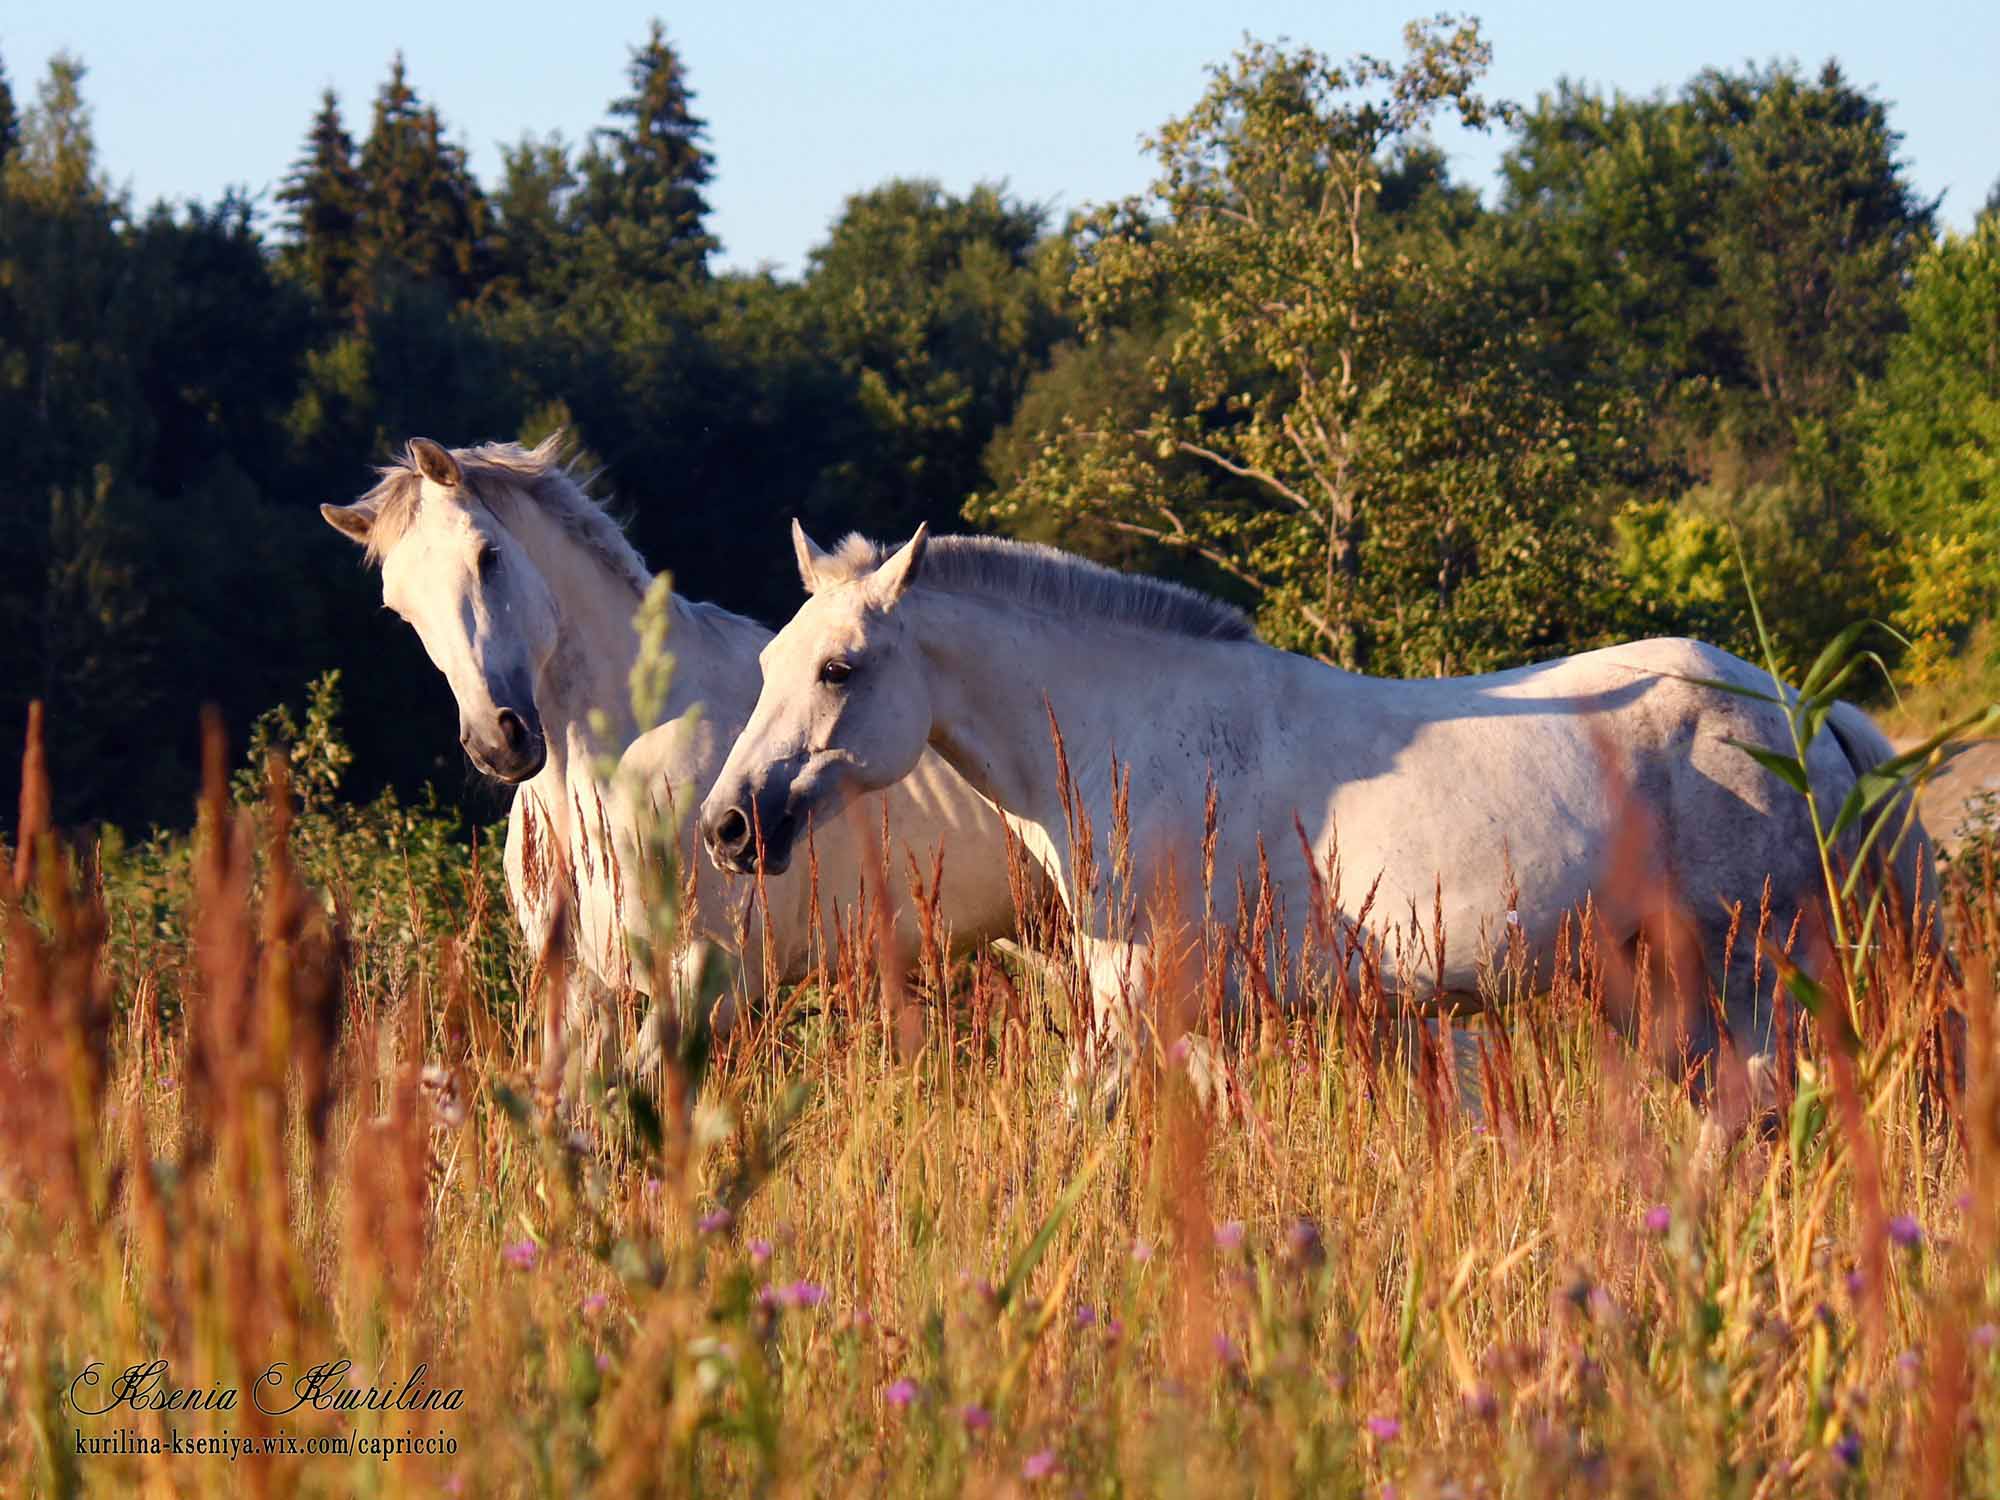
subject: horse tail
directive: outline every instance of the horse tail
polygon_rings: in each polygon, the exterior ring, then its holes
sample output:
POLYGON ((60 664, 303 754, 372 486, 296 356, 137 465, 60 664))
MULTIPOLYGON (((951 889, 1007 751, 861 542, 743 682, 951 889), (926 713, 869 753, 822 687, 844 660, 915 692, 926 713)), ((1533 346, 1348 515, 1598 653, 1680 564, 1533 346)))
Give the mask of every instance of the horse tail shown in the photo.
MULTIPOLYGON (((1937 870, 1932 842, 1914 806, 1914 791, 1904 790, 1894 797, 1895 819, 1884 832, 1873 857, 1881 861, 1883 843, 1903 834, 1890 872, 1902 902, 1922 901, 1925 914, 1934 914, 1937 906, 1937 870), (1906 833, 1900 825, 1904 816, 1909 820, 1906 833)), ((1845 757, 1856 780, 1896 756, 1893 744, 1868 714, 1843 700, 1833 706, 1825 725, 1845 757)), ((1846 836, 1851 851, 1859 851, 1858 831, 1846 836)), ((1930 927, 1937 936, 1931 915, 1920 916, 1918 925, 1930 927)), ((1867 822, 1883 813, 1879 807, 1867 822)))

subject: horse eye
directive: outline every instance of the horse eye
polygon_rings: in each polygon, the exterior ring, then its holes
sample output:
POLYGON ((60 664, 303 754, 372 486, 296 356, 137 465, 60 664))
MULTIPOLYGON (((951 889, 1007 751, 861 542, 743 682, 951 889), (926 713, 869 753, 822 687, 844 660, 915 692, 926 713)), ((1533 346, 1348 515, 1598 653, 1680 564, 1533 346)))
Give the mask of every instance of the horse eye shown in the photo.
POLYGON ((482 545, 477 557, 477 571, 482 578, 486 577, 499 562, 499 554, 496 547, 489 543, 482 545))
POLYGON ((828 685, 839 686, 845 684, 853 673, 850 663, 837 659, 828 659, 820 669, 820 680, 828 685))

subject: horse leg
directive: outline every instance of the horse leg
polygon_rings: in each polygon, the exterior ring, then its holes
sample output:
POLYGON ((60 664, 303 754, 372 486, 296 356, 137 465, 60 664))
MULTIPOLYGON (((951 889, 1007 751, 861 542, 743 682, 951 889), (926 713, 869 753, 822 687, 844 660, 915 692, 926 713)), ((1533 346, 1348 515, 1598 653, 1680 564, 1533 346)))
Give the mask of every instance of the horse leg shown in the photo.
POLYGON ((1157 944, 1090 940, 1088 972, 1093 1012, 1090 1030, 1072 1047, 1066 1068, 1066 1095, 1071 1114, 1079 1117, 1089 1108, 1108 1120, 1117 1114, 1142 1049, 1150 1049, 1164 1066, 1184 1068, 1201 1109, 1226 1112, 1229 1095, 1227 1068, 1212 1041, 1184 1024, 1191 1017, 1180 1013, 1181 987, 1173 966, 1161 967, 1157 944))
POLYGON ((678 1049, 683 1030, 697 1005, 705 1009, 704 1021, 718 1037, 731 1031, 742 1008, 761 1006, 764 988, 761 938, 754 931, 746 937, 746 953, 739 957, 711 940, 700 937, 689 942, 672 958, 667 996, 652 996, 639 1029, 624 1059, 624 1069, 629 1076, 642 1077, 656 1068, 668 1051, 678 1049))
POLYGON ((614 1070, 610 1060, 614 1030, 614 992, 589 971, 579 968, 571 974, 564 1001, 564 1037, 562 1068, 558 1099, 565 1112, 572 1112, 583 1102, 591 1078, 610 1076, 614 1070))

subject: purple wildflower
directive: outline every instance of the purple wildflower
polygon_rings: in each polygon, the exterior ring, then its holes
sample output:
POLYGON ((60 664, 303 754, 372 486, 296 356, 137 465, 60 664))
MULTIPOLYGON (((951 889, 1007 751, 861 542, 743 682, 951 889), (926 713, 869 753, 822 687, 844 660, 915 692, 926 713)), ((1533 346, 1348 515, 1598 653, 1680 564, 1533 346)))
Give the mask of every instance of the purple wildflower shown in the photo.
POLYGON ((1152 1248, 1148 1242, 1142 1239, 1135 1239, 1131 1247, 1130 1256, 1135 1263, 1144 1263, 1150 1260, 1152 1253, 1152 1248))
POLYGON ((997 1305, 999 1295, 988 1278, 981 1276, 975 1276, 969 1271, 961 1270, 959 1274, 960 1282, 977 1300, 990 1305, 997 1305))
POLYGON ((611 1362, 607 1354, 600 1352, 595 1357, 595 1365, 598 1371, 603 1372, 609 1370, 611 1362))
POLYGON ((1899 1214, 1890 1219, 1887 1228, 1889 1238, 1899 1247, 1913 1251, 1921 1247, 1923 1239, 1922 1228, 1914 1217, 1906 1214, 1899 1214))
POLYGON ((1240 1349, 1227 1334, 1217 1333, 1214 1339, 1214 1348, 1219 1361, 1226 1366, 1234 1368, 1242 1363, 1242 1355, 1240 1349))
POLYGON ((1393 1441, 1400 1436, 1401 1428, 1400 1420, 1393 1416, 1375 1416, 1367 1419, 1365 1425, 1370 1434, 1378 1441, 1385 1444, 1393 1441))
POLYGON ((1058 1467, 1056 1456, 1052 1450, 1043 1449, 1027 1456, 1022 1465, 1022 1477, 1029 1481, 1037 1481, 1049 1477, 1055 1473, 1058 1467))
POLYGON ((1215 1244, 1220 1249, 1227 1251, 1234 1251, 1242 1246, 1245 1236, 1245 1227, 1242 1221, 1230 1220, 1216 1226, 1214 1233, 1215 1244))
POLYGON ((969 1403, 962 1407, 960 1415, 968 1431, 978 1432, 990 1429, 994 1420, 990 1411, 978 1403, 969 1403))
POLYGON ((1865 1290, 1866 1284, 1865 1278, 1859 1270, 1852 1270, 1847 1273, 1844 1281, 1847 1292, 1852 1297, 1858 1300, 1865 1290))
POLYGON ((533 1270, 538 1263, 540 1251, 538 1245, 531 1239, 524 1239, 504 1246, 502 1252, 503 1258, 515 1269, 525 1271, 533 1270))
POLYGON ((824 1287, 816 1283, 801 1279, 782 1289, 780 1296, 787 1305, 796 1308, 814 1308, 825 1301, 827 1293, 824 1287))
POLYGON ((648 1196, 656 1196, 662 1191, 662 1181, 658 1177, 650 1176, 644 1180, 643 1191, 648 1196))
POLYGON ((1489 1422, 1495 1420, 1499 1412, 1499 1400, 1489 1387, 1482 1385, 1465 1394, 1464 1400, 1468 1413, 1476 1419, 1489 1422))
POLYGON ((906 1377, 895 1381, 884 1390, 883 1399, 890 1406, 899 1410, 908 1408, 916 1399, 919 1393, 919 1389, 915 1382, 906 1377))
POLYGON ((1075 1314, 1075 1326, 1079 1329, 1084 1329, 1093 1326, 1097 1320, 1096 1311, 1090 1306, 1084 1305, 1077 1308, 1075 1314))
POLYGON ((1973 1328, 1970 1336, 1973 1346, 1981 1350, 1991 1350, 2000 1339, 2000 1328, 1990 1322, 1978 1324, 1973 1328))
POLYGON ((773 1252, 773 1248, 769 1240, 759 1237, 750 1239, 747 1247, 754 1264, 761 1267, 769 1261, 773 1252))
POLYGON ((733 1213, 727 1208, 718 1207, 697 1220, 697 1230, 704 1234, 716 1234, 725 1232, 732 1226, 734 1219, 733 1213))
POLYGON ((603 1311, 608 1305, 608 1296, 603 1293, 594 1293, 581 1300, 580 1311, 586 1315, 594 1315, 603 1311))
POLYGON ((1895 1362, 1900 1379, 1906 1388, 1915 1389, 1921 1376, 1922 1366, 1921 1356, 1914 1350, 1905 1350, 1897 1358, 1895 1362))
POLYGON ((1114 1345, 1122 1338, 1123 1330, 1122 1321, 1115 1316, 1109 1316, 1104 1320, 1103 1330, 1106 1343, 1114 1345))
POLYGON ((1862 1445, 1859 1435, 1848 1429, 1833 1445, 1833 1451, 1838 1459, 1849 1468, 1859 1468, 1862 1455, 1862 1445))
POLYGON ((1643 1222, 1647 1231, 1655 1235, 1664 1235, 1670 1230, 1672 1222, 1672 1211, 1668 1205, 1660 1204, 1649 1209, 1644 1216, 1643 1222))

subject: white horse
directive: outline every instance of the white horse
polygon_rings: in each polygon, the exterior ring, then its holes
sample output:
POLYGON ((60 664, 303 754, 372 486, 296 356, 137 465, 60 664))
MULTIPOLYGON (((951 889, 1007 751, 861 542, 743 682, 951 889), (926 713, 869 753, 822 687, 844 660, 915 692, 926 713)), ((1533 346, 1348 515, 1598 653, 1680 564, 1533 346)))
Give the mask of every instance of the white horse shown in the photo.
MULTIPOLYGON (((1274 894, 1293 915, 1293 952, 1336 850, 1350 896, 1378 879, 1377 912, 1412 912, 1427 930, 1440 897, 1449 953, 1427 954, 1419 976, 1447 996, 1476 994, 1482 932, 1498 944, 1517 926, 1546 976, 1561 921, 1593 896, 1609 938, 1630 943, 1679 908, 1713 964, 1732 931, 1725 901, 1748 904, 1727 1004, 1730 1032, 1745 1058, 1768 1046, 1769 1014, 1743 982, 1761 888, 1769 876, 1780 923, 1818 899, 1824 887, 1804 800, 1727 740, 1790 749, 1778 709, 1689 680, 1718 679, 1769 692, 1769 676, 1721 650, 1687 640, 1649 640, 1480 677, 1408 681, 1361 677, 1259 643, 1241 612, 1169 582, 1123 575, 1044 547, 971 537, 916 538, 894 553, 855 536, 830 556, 793 529, 808 601, 762 652, 763 694, 702 807, 702 829, 713 859, 731 871, 754 867, 751 821, 762 821, 766 868, 784 868, 788 834, 854 796, 894 784, 932 748, 1006 813, 1077 911, 1068 812, 1089 820, 1102 852, 1120 800, 1113 759, 1128 773, 1130 883, 1140 909, 1125 933, 1108 932, 1102 911, 1082 913, 1099 1007, 1140 992, 1163 887, 1179 896, 1181 930, 1200 930, 1205 806, 1212 776, 1217 806, 1212 887, 1219 902, 1267 863, 1274 894), (1622 830, 1647 878, 1605 879, 1622 830), (1064 738, 1073 801, 1065 810, 1051 718, 1064 738), (1519 887, 1511 909, 1502 890, 1509 868, 1519 887), (1655 825, 1634 840, 1634 808, 1655 825), (1606 884, 1659 895, 1618 897, 1606 884)), ((1833 804, 1891 748, 1862 712, 1841 704, 1808 749, 1809 780, 1833 804)), ((1911 891, 1924 840, 1907 839, 1900 876, 1911 891)))
MULTIPOLYGON (((675 668, 662 722, 635 739, 628 682, 639 648, 633 617, 653 577, 616 523, 564 464, 555 436, 531 450, 506 442, 450 451, 421 438, 354 504, 322 506, 322 516, 380 564, 384 602, 412 626, 458 700, 461 743, 478 770, 517 788, 508 819, 504 871, 515 912, 530 948, 542 951, 565 882, 576 956, 607 987, 652 990, 651 975, 633 960, 627 929, 639 927, 638 834, 644 816, 693 809, 756 701, 758 652, 771 636, 767 628, 716 607, 673 597, 668 642, 675 668), (592 711, 609 727, 609 749, 624 752, 615 789, 602 785, 593 766, 592 711), (629 805, 627 786, 644 787, 650 810, 629 805)), ((965 944, 1014 931, 1002 824, 994 809, 933 755, 886 796, 891 843, 889 897, 903 951, 914 952, 917 918, 897 864, 904 849, 945 851, 938 914, 952 939, 965 944)), ((732 998, 755 1003, 763 992, 765 916, 746 912, 755 883, 719 880, 688 846, 682 863, 697 873, 693 936, 674 959, 677 992, 692 995, 708 950, 720 947, 737 962, 732 998)), ((815 829, 823 932, 830 940, 876 854, 883 806, 875 802, 850 819, 824 818, 815 829)), ((810 881, 804 875, 766 880, 771 969, 787 980, 805 972, 813 930, 810 881)))

